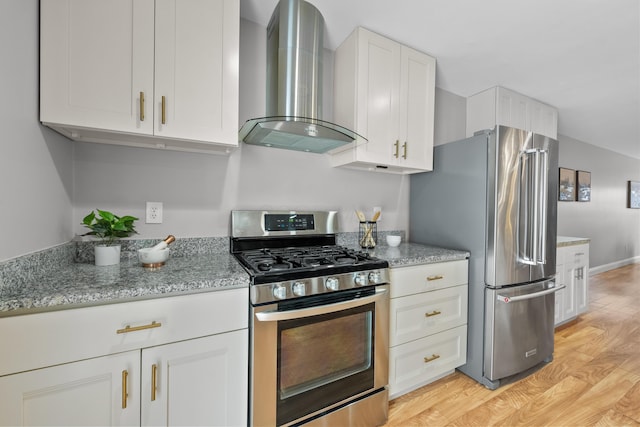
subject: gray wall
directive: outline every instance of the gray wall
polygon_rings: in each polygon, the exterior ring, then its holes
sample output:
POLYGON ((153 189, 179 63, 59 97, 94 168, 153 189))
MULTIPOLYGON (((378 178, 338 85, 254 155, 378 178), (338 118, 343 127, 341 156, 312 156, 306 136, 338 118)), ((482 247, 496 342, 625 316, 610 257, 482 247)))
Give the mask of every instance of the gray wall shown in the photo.
POLYGON ((640 160, 628 157, 561 135, 559 139, 560 147, 559 166, 577 170, 591 171, 591 181, 592 189, 590 202, 558 202, 558 234, 566 236, 590 238, 590 264, 592 272, 603 271, 633 261, 640 262, 640 209, 627 209, 627 180, 640 181, 640 160))
MULTIPOLYGON (((227 235, 229 211, 233 209, 268 208, 339 209, 342 231, 355 231, 358 227, 352 210, 361 209, 369 213, 374 205, 383 207, 380 229, 406 229, 408 225, 408 179, 404 177, 331 168, 326 156, 300 153, 242 145, 240 150, 226 157, 71 142, 38 123, 38 0, 3 0, 0 4, 0 41, 3 63, 0 91, 3 95, 0 111, 3 139, 0 145, 0 221, 3 225, 3 238, 0 247, 0 261, 67 242, 77 233, 85 232, 78 222, 88 211, 97 207, 143 216, 145 201, 162 201, 165 205, 165 224, 140 226, 141 237, 160 238, 172 233, 179 237, 227 235), (301 173, 305 179, 294 178, 301 173)), ((561 136, 560 166, 592 171, 592 203, 562 203, 559 208, 559 234, 591 238, 591 266, 615 265, 640 256, 640 211, 625 208, 627 180, 640 180, 640 161, 561 136)), ((240 121, 264 114, 264 28, 247 21, 241 21, 240 121)), ((465 99, 437 88, 435 143, 440 144, 465 137, 465 99)), ((325 118, 331 118, 332 52, 326 52, 325 118)))
POLYGON ((0 193, 0 221, 2 233, 0 244, 0 261, 4 260, 69 241, 71 236, 72 190, 72 145, 63 137, 41 126, 38 121, 38 0, 1 0, 0 5, 0 47, 2 67, 0 82, 0 93, 2 97, 0 104, 0 193))

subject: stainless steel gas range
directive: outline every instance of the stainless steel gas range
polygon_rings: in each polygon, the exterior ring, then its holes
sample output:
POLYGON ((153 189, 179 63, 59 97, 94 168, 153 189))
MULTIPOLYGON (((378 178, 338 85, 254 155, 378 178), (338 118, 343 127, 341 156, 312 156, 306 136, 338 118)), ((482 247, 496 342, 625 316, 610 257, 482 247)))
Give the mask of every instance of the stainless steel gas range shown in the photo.
POLYGON ((231 251, 251 276, 250 301, 250 408, 249 421, 251 425, 323 425, 375 426, 385 424, 388 413, 388 354, 389 284, 388 263, 360 251, 336 245, 337 213, 320 211, 231 211, 231 251))

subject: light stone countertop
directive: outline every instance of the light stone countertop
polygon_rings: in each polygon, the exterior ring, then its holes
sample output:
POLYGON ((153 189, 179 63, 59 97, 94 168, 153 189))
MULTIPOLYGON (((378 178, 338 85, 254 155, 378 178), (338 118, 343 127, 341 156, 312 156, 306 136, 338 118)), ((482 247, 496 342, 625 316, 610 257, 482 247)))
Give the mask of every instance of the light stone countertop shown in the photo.
MULTIPOLYGON (((64 245, 56 249, 53 254, 47 251, 4 263, 0 276, 0 317, 33 313, 179 295, 185 293, 208 292, 249 286, 250 276, 228 251, 228 240, 209 240, 183 239, 182 244, 196 247, 174 251, 178 256, 173 256, 159 269, 145 269, 134 257, 124 258, 118 266, 97 267, 90 262, 78 262, 66 261, 71 247, 64 245), (202 253, 202 244, 210 246, 202 253)), ((398 248, 382 245, 367 251, 373 256, 387 260, 392 268, 397 267, 459 260, 469 258, 469 252, 403 242, 398 248)), ((75 255, 82 257, 87 248, 80 244, 75 255)), ((359 250, 357 244, 346 242, 341 243, 359 250)))
POLYGON ((216 291, 249 286, 249 275, 230 253, 221 253, 169 258, 165 265, 156 269, 144 269, 136 259, 124 260, 118 265, 97 267, 88 263, 73 263, 50 271, 38 278, 34 278, 27 286, 10 286, 0 289, 0 317, 54 310, 130 301, 136 299, 148 299, 187 293, 216 291))
POLYGON ((467 259, 471 254, 467 251, 457 250, 437 247, 413 243, 402 243, 397 247, 391 247, 382 245, 367 251, 373 256, 387 260, 391 268, 396 267, 452 261, 467 259))
POLYGON ((557 236, 557 247, 573 246, 574 245, 589 244, 590 242, 590 238, 575 237, 561 236, 557 236))

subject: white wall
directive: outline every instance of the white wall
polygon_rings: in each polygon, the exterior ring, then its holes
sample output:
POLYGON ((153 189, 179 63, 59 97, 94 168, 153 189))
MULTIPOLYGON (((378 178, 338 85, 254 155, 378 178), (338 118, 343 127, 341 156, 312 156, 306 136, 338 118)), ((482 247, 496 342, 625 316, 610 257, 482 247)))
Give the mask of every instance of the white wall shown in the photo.
POLYGON ((0 139, 0 220, 2 235, 0 246, 0 262, 18 256, 69 241, 71 235, 72 145, 68 140, 38 124, 38 33, 38 0, 1 0, 0 5, 0 51, 2 55, 0 118, 0 128, 2 132, 0 139))
MULTIPOLYGON (((164 223, 159 225, 139 223, 140 238, 159 238, 171 234, 181 237, 228 236, 229 213, 233 209, 334 209, 340 211, 339 222, 341 231, 358 231, 354 210, 361 209, 370 216, 374 206, 382 206, 383 213, 379 225, 380 230, 406 229, 408 222, 408 177, 331 168, 327 155, 311 154, 242 144, 239 150, 226 157, 84 143, 75 143, 74 232, 84 233, 80 220, 93 208, 113 210, 119 214, 130 214, 143 218, 145 201, 158 201, 164 203, 164 223)), ((248 118, 263 116, 265 111, 266 29, 249 21, 241 20, 240 71, 240 125, 248 118)), ((326 52, 325 58, 324 119, 331 119, 332 53, 326 52)))
POLYGON ((568 137, 559 135, 559 166, 572 169, 591 172, 591 202, 558 202, 558 235, 590 238, 590 267, 605 270, 633 260, 640 261, 640 209, 627 209, 627 180, 640 181, 640 160, 621 155, 568 137))

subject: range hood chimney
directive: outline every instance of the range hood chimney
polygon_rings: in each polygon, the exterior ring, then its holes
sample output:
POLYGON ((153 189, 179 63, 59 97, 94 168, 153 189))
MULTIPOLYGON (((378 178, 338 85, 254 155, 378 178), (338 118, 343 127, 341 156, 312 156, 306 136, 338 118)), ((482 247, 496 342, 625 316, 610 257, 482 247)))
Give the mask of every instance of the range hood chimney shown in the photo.
POLYGON ((316 153, 323 153, 356 143, 367 142, 364 138, 341 126, 322 120, 323 41, 324 19, 318 10, 311 4, 303 0, 280 0, 273 13, 267 28, 267 68, 266 117, 248 120, 240 129, 239 138, 246 143, 316 153))

